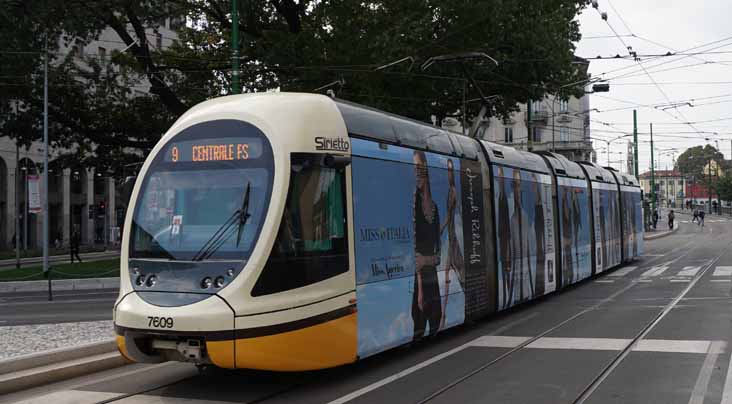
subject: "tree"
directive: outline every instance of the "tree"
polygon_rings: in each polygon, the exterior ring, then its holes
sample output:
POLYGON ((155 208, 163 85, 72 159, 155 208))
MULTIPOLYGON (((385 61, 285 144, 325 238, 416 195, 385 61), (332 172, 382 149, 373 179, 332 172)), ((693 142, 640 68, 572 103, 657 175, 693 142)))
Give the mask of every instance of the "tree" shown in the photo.
POLYGON ((728 175, 719 178, 716 184, 716 191, 719 199, 726 201, 732 201, 732 176, 728 175))
POLYGON ((709 173, 702 172, 705 166, 712 160, 719 162, 724 160, 724 155, 711 145, 704 146, 696 146, 688 149, 680 155, 676 163, 675 169, 681 172, 682 174, 690 176, 692 175, 698 178, 706 178, 709 173))
MULTIPOLYGON (((587 79, 586 71, 574 63, 575 44, 580 38, 576 15, 588 4, 588 0, 545 0, 537 3, 518 0, 488 0, 465 2, 450 0, 415 0, 355 2, 351 0, 239 0, 241 83, 247 93, 275 89, 308 92, 340 79, 343 85, 335 88, 337 96, 424 121, 462 112, 463 100, 477 98, 478 91, 466 82, 461 65, 436 65, 425 73, 418 67, 431 56, 470 51, 485 52, 498 60, 500 65, 468 63, 464 66, 477 80, 485 95, 499 95, 490 106, 489 115, 504 115, 517 109, 517 104, 550 93, 565 96, 582 93, 582 86, 566 86, 587 79), (414 61, 376 70, 379 66, 408 57, 414 61)), ((14 7, 0 8, 0 45, 18 52, 17 68, 3 64, 0 73, 17 78, 17 90, 0 96, 0 110, 14 100, 19 110, 0 119, 0 132, 20 138, 23 133, 40 134, 40 51, 47 42, 54 59, 51 79, 51 137, 56 145, 69 149, 68 158, 118 171, 120 163, 142 158, 139 151, 150 147, 179 115, 195 103, 229 93, 231 77, 230 60, 230 0, 71 0, 63 2, 14 0, 14 7), (59 54, 59 43, 86 43, 107 27, 111 27, 128 49, 124 54, 114 54, 107 64, 88 56, 59 54), (179 31, 180 40, 166 50, 156 49, 146 37, 166 17, 184 18, 187 23, 179 31), (132 97, 133 88, 149 82, 149 95, 132 97)), ((467 117, 475 116, 481 104, 468 103, 467 117)))

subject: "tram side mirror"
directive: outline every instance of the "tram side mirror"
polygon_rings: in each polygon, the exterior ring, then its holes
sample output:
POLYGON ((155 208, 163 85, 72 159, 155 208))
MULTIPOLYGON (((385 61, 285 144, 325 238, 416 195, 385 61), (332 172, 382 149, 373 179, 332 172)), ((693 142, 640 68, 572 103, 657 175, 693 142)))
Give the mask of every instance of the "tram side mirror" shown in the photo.
POLYGON ((351 156, 341 156, 328 154, 323 157, 321 162, 322 166, 329 168, 340 169, 344 168, 349 165, 350 165, 351 161, 351 156))
POLYGON ((126 177, 122 185, 122 194, 123 200, 128 201, 130 200, 131 196, 136 180, 137 176, 130 176, 126 177))

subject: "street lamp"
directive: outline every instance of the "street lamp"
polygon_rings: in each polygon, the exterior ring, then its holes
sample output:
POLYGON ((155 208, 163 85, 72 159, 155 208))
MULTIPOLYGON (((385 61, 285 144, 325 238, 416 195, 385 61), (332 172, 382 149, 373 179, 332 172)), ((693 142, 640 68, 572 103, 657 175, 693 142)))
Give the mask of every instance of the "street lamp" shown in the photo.
POLYGON ((606 143, 607 147, 607 166, 610 166, 610 156, 609 158, 610 151, 610 147, 611 143, 626 137, 632 136, 632 134, 624 134, 626 135, 619 136, 615 138, 608 140, 600 138, 591 137, 591 139, 601 141, 606 143))

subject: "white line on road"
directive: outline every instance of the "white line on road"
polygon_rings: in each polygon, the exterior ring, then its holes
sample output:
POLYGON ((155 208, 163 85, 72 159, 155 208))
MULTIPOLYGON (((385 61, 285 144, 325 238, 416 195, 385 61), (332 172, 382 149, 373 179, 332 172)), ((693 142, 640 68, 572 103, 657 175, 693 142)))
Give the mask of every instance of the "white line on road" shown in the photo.
POLYGON ((629 266, 617 270, 608 275, 608 276, 615 277, 620 277, 624 276, 638 268, 636 267, 638 266, 629 266))
POLYGON ((725 383, 723 389, 722 399, 720 404, 732 404, 732 358, 730 358, 729 365, 727 372, 725 383))
MULTIPOLYGON (((443 353, 386 378, 380 380, 339 398, 328 403, 329 404, 342 404, 361 396, 413 373, 445 358, 463 350, 471 346, 475 342, 486 337, 480 337, 474 340, 443 353)), ((527 321, 540 313, 533 313, 506 325, 494 331, 493 334, 498 334, 518 324, 527 321)))
POLYGON ((689 279, 671 279, 670 282, 673 283, 687 283, 692 281, 689 279))
POLYGON ((688 277, 692 277, 696 275, 701 268, 701 266, 686 266, 675 276, 688 277))
POLYGON ((732 282, 732 280, 727 280, 721 279, 723 280, 717 279, 713 279, 709 281, 711 282, 720 283, 728 283, 732 282))
POLYGON ((596 280, 595 283, 614 283, 614 280, 596 280))
POLYGON ((655 266, 648 270, 644 272, 641 276, 643 278, 654 277, 660 275, 664 272, 670 267, 666 265, 661 265, 663 266, 655 266))
POLYGON ((710 345, 692 393, 688 404, 703 404, 708 388, 709 382, 719 355, 725 350, 727 343, 722 341, 714 341, 710 345))
POLYGON ((636 282, 643 283, 650 283, 653 281, 650 279, 640 279, 636 282))
MULTIPOLYGON (((726 344, 720 341, 696 340, 678 340, 644 339, 639 341, 631 350, 640 352, 677 353, 687 353, 702 354, 712 352, 719 354, 725 351, 726 344)), ((542 337, 526 346, 526 348, 539 349, 584 350, 622 350, 633 341, 629 339, 603 338, 580 338, 558 337, 542 337)), ((527 341, 532 337, 510 336, 485 336, 472 341, 472 346, 495 348, 515 348, 527 341)))
POLYGON ((713 274, 713 276, 717 277, 728 276, 732 276, 732 266, 717 266, 713 274))

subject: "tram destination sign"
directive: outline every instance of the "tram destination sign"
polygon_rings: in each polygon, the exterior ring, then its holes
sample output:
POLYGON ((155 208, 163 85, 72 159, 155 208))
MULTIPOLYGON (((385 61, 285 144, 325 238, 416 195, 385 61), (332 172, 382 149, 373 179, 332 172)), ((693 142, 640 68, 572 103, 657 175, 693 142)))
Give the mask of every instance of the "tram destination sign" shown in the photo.
POLYGON ((262 145, 260 139, 252 138, 208 138, 210 139, 190 140, 169 143, 164 153, 166 162, 175 163, 195 163, 237 161, 241 161, 259 158, 262 153, 262 145))

